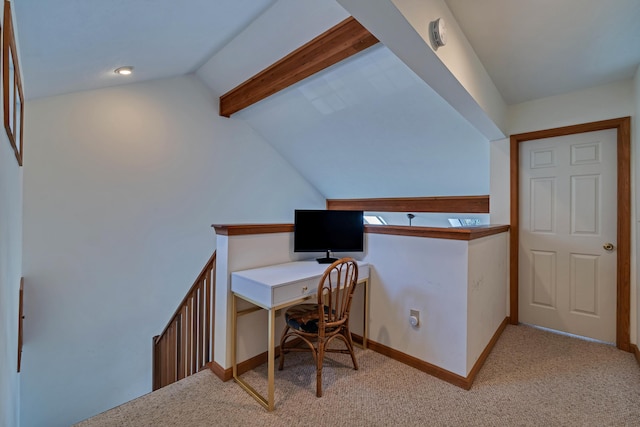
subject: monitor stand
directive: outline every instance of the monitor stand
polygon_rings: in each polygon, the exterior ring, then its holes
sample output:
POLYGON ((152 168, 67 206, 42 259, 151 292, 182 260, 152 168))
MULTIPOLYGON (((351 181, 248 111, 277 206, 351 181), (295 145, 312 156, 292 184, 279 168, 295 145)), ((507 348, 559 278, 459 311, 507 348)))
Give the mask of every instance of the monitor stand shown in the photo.
POLYGON ((316 261, 321 264, 331 264, 336 261, 338 260, 338 258, 330 257, 330 250, 327 250, 326 253, 326 257, 322 258, 317 258, 316 261))

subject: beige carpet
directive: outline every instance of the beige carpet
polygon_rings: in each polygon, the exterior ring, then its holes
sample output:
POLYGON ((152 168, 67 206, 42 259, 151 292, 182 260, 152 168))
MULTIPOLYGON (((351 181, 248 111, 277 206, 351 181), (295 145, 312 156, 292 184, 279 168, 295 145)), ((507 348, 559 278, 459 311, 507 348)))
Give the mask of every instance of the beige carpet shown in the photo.
MULTIPOLYGON (((106 426, 444 426, 640 426, 640 369, 633 355, 603 344, 585 341, 525 326, 508 326, 490 355, 470 391, 466 391, 369 350, 358 350, 359 371, 352 370, 348 355, 329 355, 324 368, 324 397, 315 398, 315 373, 309 354, 288 354, 284 371, 276 371, 276 411, 269 413, 232 381, 224 383, 207 370, 78 424, 83 427, 106 426)), ((258 390, 266 390, 266 369, 265 365, 244 375, 258 390)))

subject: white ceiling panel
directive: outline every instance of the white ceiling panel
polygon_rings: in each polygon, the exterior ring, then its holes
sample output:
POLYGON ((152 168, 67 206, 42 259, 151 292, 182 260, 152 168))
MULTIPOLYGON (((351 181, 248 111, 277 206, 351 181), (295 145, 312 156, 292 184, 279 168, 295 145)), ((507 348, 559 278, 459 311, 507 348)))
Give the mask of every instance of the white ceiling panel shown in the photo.
POLYGON ((480 1, 462 0, 445 0, 463 31, 507 103, 513 104, 631 78, 640 63, 640 0, 484 0, 480 1))
POLYGON ((384 46, 378 45, 234 115, 231 120, 238 119, 246 121, 328 198, 425 196, 450 195, 489 194, 489 142, 384 46))
POLYGON ((86 0, 19 0, 13 2, 16 16, 25 96, 28 99, 192 73, 276 0, 86 0), (113 69, 129 64, 135 67, 134 75, 125 77, 114 74, 113 69))

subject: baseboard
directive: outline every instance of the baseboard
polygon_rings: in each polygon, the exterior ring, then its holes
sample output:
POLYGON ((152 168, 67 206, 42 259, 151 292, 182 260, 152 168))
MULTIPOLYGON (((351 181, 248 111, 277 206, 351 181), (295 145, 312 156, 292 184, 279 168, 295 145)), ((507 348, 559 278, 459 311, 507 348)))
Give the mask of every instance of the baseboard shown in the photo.
POLYGON ((496 331, 480 356, 469 373, 467 379, 469 382, 469 388, 471 388, 476 376, 485 362, 490 353, 507 325, 510 321, 509 317, 505 317, 505 318, 498 327, 496 331))
MULTIPOLYGON (((266 351, 242 362, 238 363, 237 367, 238 375, 240 375, 261 365, 268 361, 268 352, 266 351)), ((224 368, 214 361, 209 363, 208 366, 215 375, 223 381, 230 381, 233 377, 233 372, 232 367, 224 368)), ((286 342, 288 347, 288 344, 298 345, 300 339, 294 339, 286 342)), ((280 353, 280 348, 278 345, 275 349, 276 359, 280 353)))
POLYGON ((469 389, 470 387, 467 383, 466 378, 412 356, 406 354, 371 340, 368 340, 368 348, 379 353, 412 367, 436 377, 459 387, 469 389))
POLYGON ((352 333, 352 339, 354 343, 362 345, 363 341, 363 337, 352 333))
POLYGON ((640 349, 637 345, 633 344, 631 344, 631 351, 633 352, 638 363, 640 366, 640 349))
MULTIPOLYGON (((439 367, 376 342, 368 339, 367 344, 367 348, 422 371, 466 390, 471 388, 476 376, 480 370, 497 341, 509 322, 509 317, 506 317, 499 326, 484 350, 481 354, 471 370, 468 376, 464 377, 439 367)), ((261 365, 267 362, 268 356, 268 351, 257 355, 238 364, 238 374, 240 375, 261 365)), ((208 366, 217 377, 226 382, 233 378, 232 368, 223 368, 215 362, 211 362, 208 366)), ((363 338, 357 334, 352 334, 353 341, 358 344, 362 344, 363 338)), ((640 364, 640 354, 637 347, 634 346, 636 357, 640 364)), ((276 349, 276 355, 279 355, 279 345, 276 349)))
MULTIPOLYGON (((237 365, 238 375, 240 375, 261 365, 268 361, 268 352, 264 352, 242 362, 237 365)), ((233 377, 233 372, 232 367, 226 368, 222 368, 219 364, 215 362, 211 362, 209 367, 215 375, 223 381, 230 381, 233 377)), ((275 354, 279 354, 278 349, 275 354)))
POLYGON ((230 380, 233 377, 231 368, 226 369, 214 361, 212 362, 211 362, 207 365, 210 370, 221 380, 225 382, 230 380))
MULTIPOLYGON (((480 370, 497 341, 509 322, 509 318, 507 316, 501 323, 484 350, 474 365, 467 377, 464 377, 414 357, 371 340, 368 340, 368 348, 407 365, 415 368, 466 390, 471 388, 477 374, 480 370)), ((355 335, 353 341, 357 341, 355 335)))

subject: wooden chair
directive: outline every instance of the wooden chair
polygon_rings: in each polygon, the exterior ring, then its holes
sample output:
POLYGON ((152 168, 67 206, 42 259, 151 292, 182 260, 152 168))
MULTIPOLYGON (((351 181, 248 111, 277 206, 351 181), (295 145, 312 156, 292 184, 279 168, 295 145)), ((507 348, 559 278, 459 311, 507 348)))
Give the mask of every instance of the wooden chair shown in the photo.
POLYGON ((290 307, 285 313, 286 326, 283 331, 280 343, 280 355, 279 370, 283 370, 285 353, 289 351, 310 351, 316 363, 316 391, 317 397, 322 397, 322 372, 324 353, 331 352, 350 354, 355 371, 358 367, 353 348, 353 343, 349 327, 349 314, 353 295, 358 279, 358 265, 352 258, 342 258, 329 266, 325 271, 319 283, 316 304, 302 304, 290 307), (305 345, 301 347, 284 347, 288 338, 300 338, 305 345), (346 344, 347 349, 328 348, 328 346, 337 337, 346 344))

